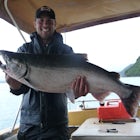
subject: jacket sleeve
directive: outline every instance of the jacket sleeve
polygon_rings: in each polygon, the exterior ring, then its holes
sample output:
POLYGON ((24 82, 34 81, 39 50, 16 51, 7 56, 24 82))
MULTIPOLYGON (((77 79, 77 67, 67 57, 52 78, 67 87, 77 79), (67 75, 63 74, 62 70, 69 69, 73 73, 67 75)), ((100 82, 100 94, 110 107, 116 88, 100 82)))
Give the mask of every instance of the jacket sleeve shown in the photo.
POLYGON ((56 53, 57 54, 73 54, 74 53, 72 48, 69 46, 65 44, 57 46, 56 53))
POLYGON ((64 49, 65 47, 64 52, 66 54, 70 54, 74 53, 72 48, 66 45, 63 46, 65 46, 64 49))

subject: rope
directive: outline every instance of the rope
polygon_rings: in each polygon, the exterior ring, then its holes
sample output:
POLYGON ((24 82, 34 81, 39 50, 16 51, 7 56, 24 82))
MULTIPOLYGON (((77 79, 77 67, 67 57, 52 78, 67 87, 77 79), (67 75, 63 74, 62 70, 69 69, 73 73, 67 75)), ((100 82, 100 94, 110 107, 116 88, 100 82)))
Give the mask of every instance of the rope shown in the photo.
POLYGON ((26 44, 27 42, 20 29, 15 20, 8 7, 8 3, 7 5, 8 1, 9 0, 4 0, 4 6, 6 10, 6 11, 8 14, 13 23, 17 29, 23 39, 26 44))

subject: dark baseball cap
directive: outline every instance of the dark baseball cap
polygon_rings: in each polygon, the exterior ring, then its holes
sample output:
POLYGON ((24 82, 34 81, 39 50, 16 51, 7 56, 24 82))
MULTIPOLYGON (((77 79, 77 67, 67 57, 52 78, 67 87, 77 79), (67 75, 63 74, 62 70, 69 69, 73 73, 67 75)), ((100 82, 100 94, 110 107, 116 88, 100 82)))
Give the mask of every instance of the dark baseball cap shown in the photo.
POLYGON ((42 15, 50 17, 51 19, 55 19, 55 14, 54 10, 47 6, 43 6, 38 9, 37 10, 35 16, 35 18, 40 18, 42 15))

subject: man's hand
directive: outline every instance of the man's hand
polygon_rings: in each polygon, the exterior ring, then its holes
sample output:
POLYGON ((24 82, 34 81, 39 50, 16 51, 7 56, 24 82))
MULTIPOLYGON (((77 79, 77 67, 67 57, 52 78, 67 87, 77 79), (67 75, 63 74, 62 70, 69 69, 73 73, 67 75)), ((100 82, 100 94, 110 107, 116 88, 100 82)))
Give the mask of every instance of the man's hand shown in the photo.
POLYGON ((12 78, 7 74, 5 72, 5 79, 8 84, 9 84, 10 88, 14 90, 18 90, 21 86, 21 83, 16 80, 12 78))
POLYGON ((89 86, 85 76, 84 77, 80 76, 79 76, 73 81, 71 86, 74 92, 75 96, 75 98, 82 97, 80 96, 85 96, 89 91, 89 86))

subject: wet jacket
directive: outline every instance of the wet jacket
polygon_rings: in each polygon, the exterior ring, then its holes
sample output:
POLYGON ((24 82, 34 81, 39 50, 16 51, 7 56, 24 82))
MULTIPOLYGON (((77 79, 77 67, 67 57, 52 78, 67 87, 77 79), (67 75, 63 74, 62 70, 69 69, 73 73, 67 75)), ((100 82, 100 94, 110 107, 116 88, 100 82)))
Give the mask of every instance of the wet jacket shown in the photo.
MULTIPOLYGON (((63 124, 67 125, 68 121, 67 108, 67 98, 65 94, 51 93, 46 93, 39 91, 37 91, 24 85, 23 84, 19 90, 11 90, 12 94, 18 95, 23 94, 23 98, 21 111, 20 124, 20 130, 24 132, 25 131, 29 128, 34 125, 38 125, 36 126, 42 125, 46 127, 51 127, 63 124)), ((66 54, 73 53, 73 52, 72 48, 64 44, 63 43, 62 35, 56 32, 54 33, 52 41, 46 46, 41 45, 41 40, 39 36, 38 36, 36 32, 34 32, 31 36, 31 42, 24 44, 18 50, 18 52, 27 52, 35 54, 66 54)))

